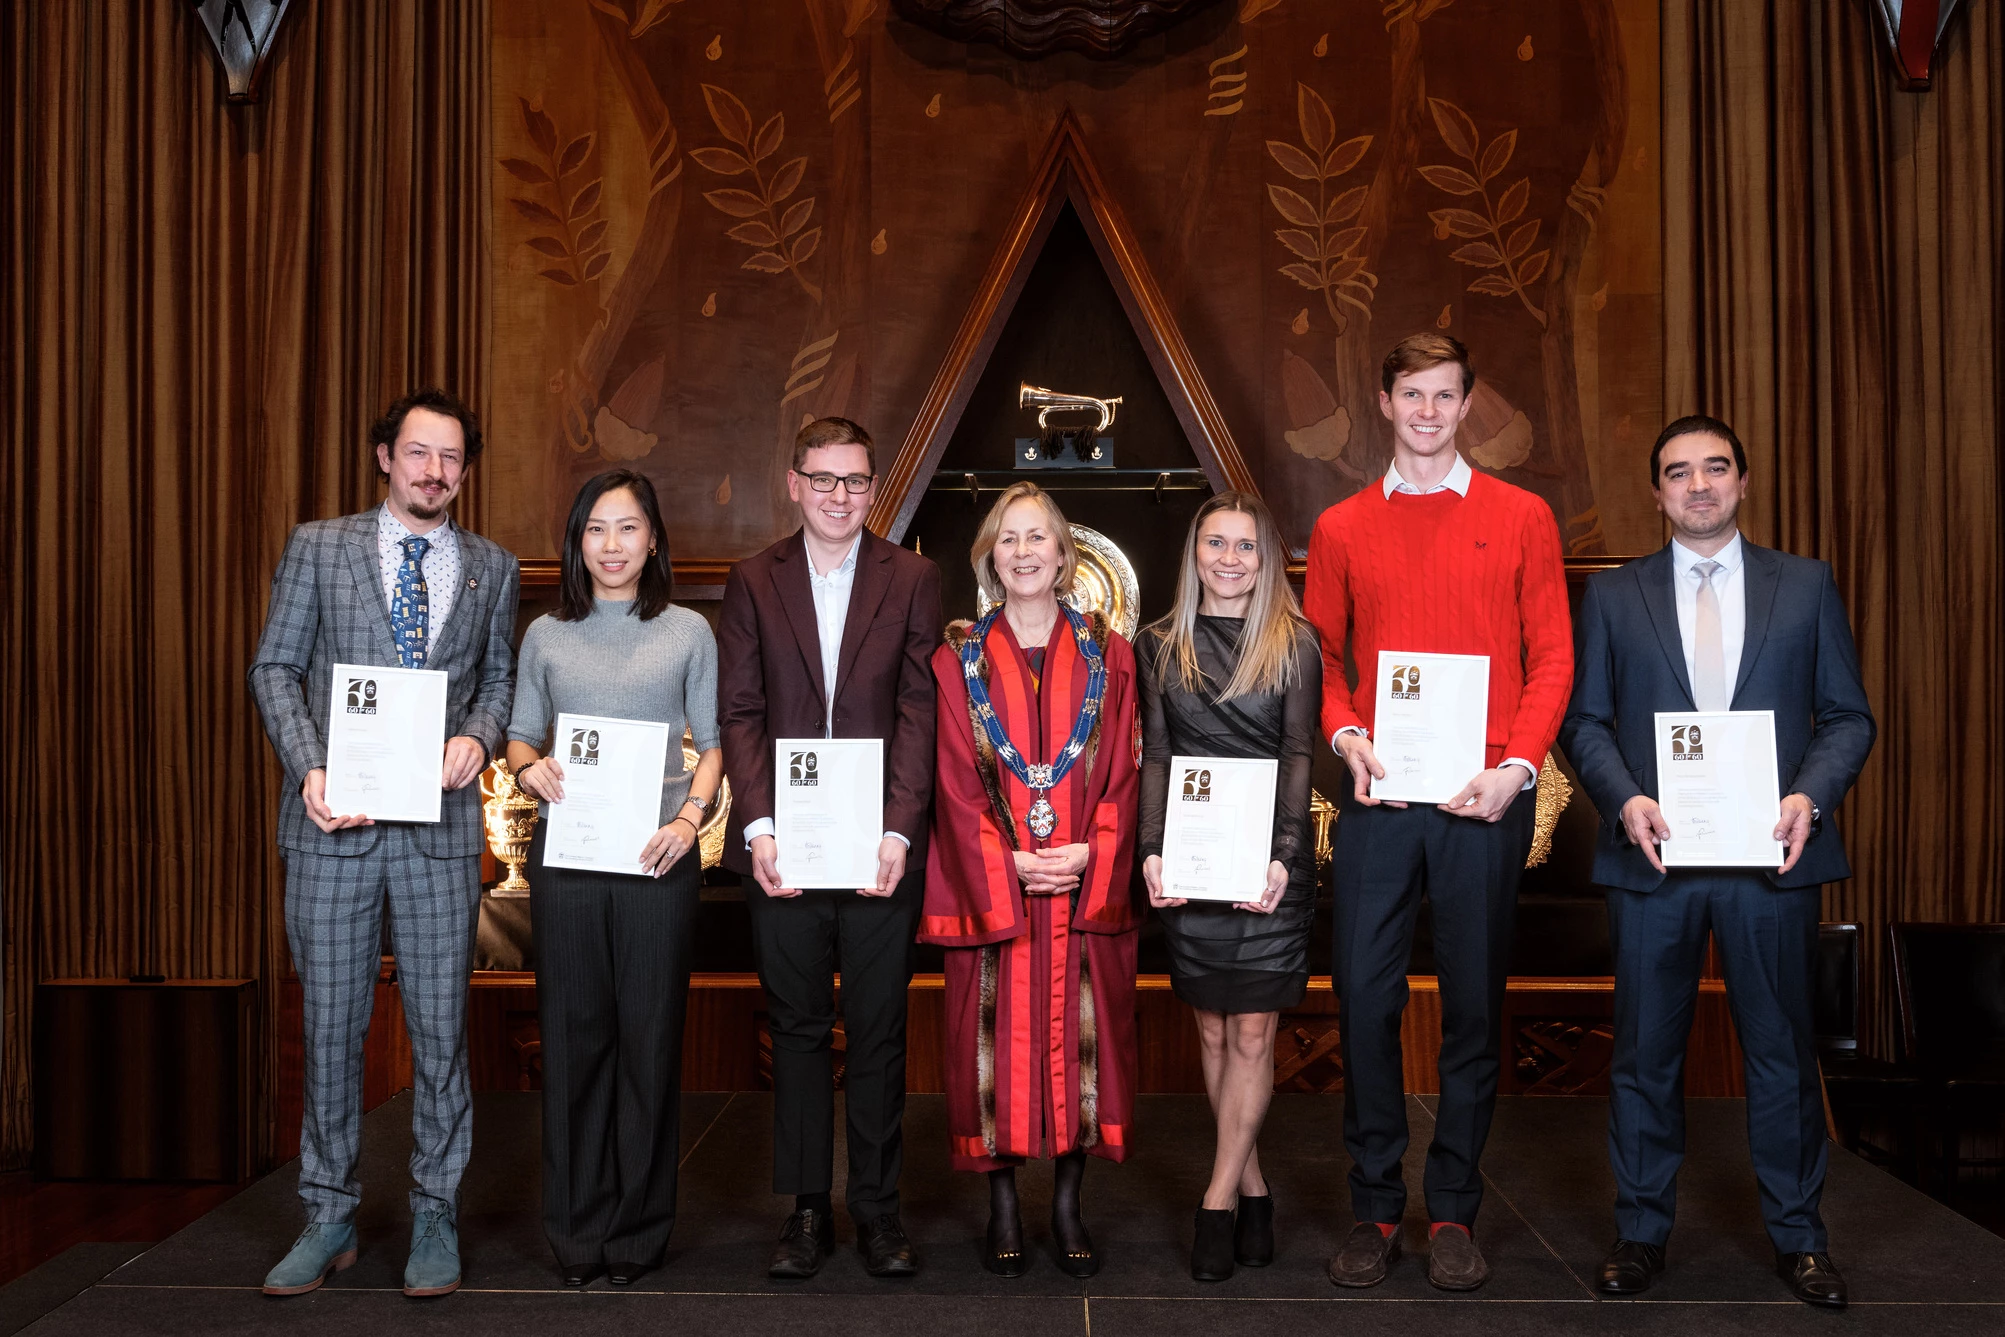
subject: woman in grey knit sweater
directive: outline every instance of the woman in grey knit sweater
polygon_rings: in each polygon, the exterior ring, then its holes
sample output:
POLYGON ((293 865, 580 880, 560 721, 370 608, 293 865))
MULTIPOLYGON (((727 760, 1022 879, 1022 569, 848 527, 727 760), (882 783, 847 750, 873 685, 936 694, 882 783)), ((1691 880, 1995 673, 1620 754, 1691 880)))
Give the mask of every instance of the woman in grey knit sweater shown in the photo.
POLYGON ((543 1181, 545 1229, 567 1285, 582 1286, 604 1271, 614 1285, 626 1285, 660 1264, 674 1223, 679 1149, 679 1082, 690 945, 701 875, 697 828, 722 787, 722 760, 716 715, 717 649, 703 617, 670 603, 671 578, 666 539, 654 490, 642 474, 616 469, 586 482, 571 509, 563 553, 560 610, 532 622, 523 640, 507 756, 524 789, 548 803, 564 799, 563 763, 550 754, 553 723, 560 712, 664 723, 672 740, 661 785, 660 826, 638 856, 646 876, 545 867, 541 823, 529 853, 543 1068, 543 1181), (701 756, 692 778, 678 745, 686 726, 701 756))

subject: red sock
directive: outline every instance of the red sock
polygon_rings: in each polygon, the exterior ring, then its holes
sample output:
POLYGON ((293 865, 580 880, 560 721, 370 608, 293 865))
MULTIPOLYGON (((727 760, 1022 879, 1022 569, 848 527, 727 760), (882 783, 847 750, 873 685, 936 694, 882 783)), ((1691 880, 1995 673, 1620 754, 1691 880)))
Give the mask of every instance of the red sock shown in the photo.
POLYGON ((1399 1232, 1400 1228, 1399 1223, 1376 1223, 1381 1232, 1383 1237, 1390 1238, 1399 1232))
POLYGON ((1455 1229, 1473 1237, 1469 1227, 1459 1223, 1447 1222, 1433 1222, 1430 1227, 1429 1239, 1432 1239, 1445 1229, 1455 1229))

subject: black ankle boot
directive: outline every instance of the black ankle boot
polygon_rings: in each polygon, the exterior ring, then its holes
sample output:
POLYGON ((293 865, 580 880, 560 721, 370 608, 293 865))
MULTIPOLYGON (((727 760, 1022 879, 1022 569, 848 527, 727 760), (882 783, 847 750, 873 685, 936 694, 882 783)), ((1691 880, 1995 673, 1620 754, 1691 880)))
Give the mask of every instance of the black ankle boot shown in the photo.
POLYGON ((1234 1213, 1228 1210, 1211 1210, 1200 1208, 1195 1213, 1195 1227, 1190 1266, 1193 1279, 1202 1282, 1218 1282, 1230 1278, 1234 1271, 1234 1213))
POLYGON ((1273 1199, 1271 1194, 1258 1196, 1240 1195, 1233 1250, 1237 1264, 1250 1267, 1265 1266, 1272 1262, 1274 1255, 1273 1214, 1273 1199))

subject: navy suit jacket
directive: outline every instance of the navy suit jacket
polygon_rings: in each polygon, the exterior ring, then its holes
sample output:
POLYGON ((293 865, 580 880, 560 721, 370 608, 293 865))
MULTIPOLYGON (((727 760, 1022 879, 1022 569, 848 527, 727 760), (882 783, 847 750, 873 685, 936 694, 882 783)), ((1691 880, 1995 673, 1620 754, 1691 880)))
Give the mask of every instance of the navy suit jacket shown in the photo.
MULTIPOLYGON (((1804 793, 1823 817, 1788 875, 1765 872, 1780 887, 1807 887, 1851 876, 1833 814, 1862 769, 1877 734, 1847 619, 1828 564, 1749 544, 1743 536, 1746 634, 1730 708, 1774 711, 1781 793, 1804 793)), ((1558 739, 1603 819, 1592 872, 1596 884, 1638 891, 1653 891, 1665 878, 1622 830, 1622 806, 1639 794, 1658 796, 1653 728, 1655 712, 1695 710, 1677 616, 1672 555, 1668 547, 1589 580, 1576 629, 1575 687, 1558 739)))

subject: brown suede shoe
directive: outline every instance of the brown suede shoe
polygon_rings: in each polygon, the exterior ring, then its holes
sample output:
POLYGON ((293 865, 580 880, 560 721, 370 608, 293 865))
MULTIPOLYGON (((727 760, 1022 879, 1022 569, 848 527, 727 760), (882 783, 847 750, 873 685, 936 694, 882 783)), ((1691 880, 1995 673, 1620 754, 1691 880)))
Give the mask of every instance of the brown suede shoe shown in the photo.
POLYGON ((1328 1264, 1328 1276, 1336 1286, 1363 1288, 1378 1284, 1386 1277, 1391 1263, 1397 1258, 1400 1248, 1400 1235, 1396 1229, 1388 1236, 1376 1222, 1356 1223, 1328 1264))
POLYGON ((1474 1290, 1483 1284, 1489 1276, 1489 1267, 1469 1231, 1451 1223, 1434 1232, 1430 1249, 1428 1270, 1430 1283, 1438 1289, 1457 1291, 1474 1290))

